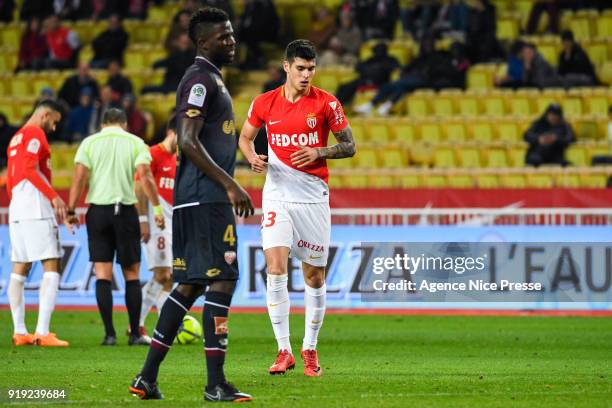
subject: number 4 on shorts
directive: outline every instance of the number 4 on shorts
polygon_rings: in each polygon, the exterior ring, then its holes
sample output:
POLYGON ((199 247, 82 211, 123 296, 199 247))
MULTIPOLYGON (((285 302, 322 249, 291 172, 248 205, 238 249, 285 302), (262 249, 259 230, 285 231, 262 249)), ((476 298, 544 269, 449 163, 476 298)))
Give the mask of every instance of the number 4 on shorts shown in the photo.
POLYGON ((223 241, 228 243, 230 247, 231 246, 235 246, 236 240, 236 238, 234 232, 234 227, 232 224, 228 224, 223 236, 223 241))

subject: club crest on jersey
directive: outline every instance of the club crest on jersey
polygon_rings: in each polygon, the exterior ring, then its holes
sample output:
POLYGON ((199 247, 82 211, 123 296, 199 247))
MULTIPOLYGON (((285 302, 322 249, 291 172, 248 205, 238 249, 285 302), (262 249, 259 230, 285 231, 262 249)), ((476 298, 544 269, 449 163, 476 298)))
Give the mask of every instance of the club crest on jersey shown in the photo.
POLYGON ((226 251, 224 254, 224 258, 227 264, 230 265, 234 263, 236 259, 237 256, 235 251, 226 251))
POLYGON ((308 113, 306 121, 308 126, 312 129, 313 129, 316 127, 317 121, 316 114, 314 113, 308 113))

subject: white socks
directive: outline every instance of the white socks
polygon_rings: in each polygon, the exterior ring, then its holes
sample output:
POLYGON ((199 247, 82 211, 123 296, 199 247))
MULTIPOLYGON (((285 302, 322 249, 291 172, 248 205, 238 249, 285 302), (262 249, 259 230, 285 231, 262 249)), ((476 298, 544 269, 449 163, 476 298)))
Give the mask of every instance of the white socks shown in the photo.
POLYGON ((44 272, 43 277, 39 291, 39 312, 36 330, 36 334, 44 336, 49 334, 49 328, 51 316, 54 309, 59 285, 60 275, 58 272, 44 272))
POLYGON ((304 350, 308 349, 312 350, 316 349, 318 335, 323 322, 326 308, 326 286, 325 284, 320 288, 312 288, 307 285, 305 287, 304 297, 305 311, 305 332, 302 349, 304 350))
POLYGON ((8 295, 12 317, 14 328, 14 334, 27 334, 27 329, 25 325, 25 312, 24 289, 24 285, 27 278, 24 276, 12 273, 10 279, 8 290, 8 295))
POLYGON ((158 314, 159 315, 161 315, 161 310, 163 306, 163 305, 169 296, 171 292, 169 291, 162 290, 158 296, 156 300, 156 306, 158 314))
POLYGON ((279 350, 287 350, 291 353, 292 351, 290 342, 289 319, 290 304, 289 299, 289 295, 287 286, 288 278, 288 274, 280 275, 275 275, 267 274, 267 306, 274 333, 277 341, 279 350))
POLYGON ((152 278, 142 287, 142 302, 140 320, 139 326, 143 326, 146 318, 151 308, 156 302, 160 294, 163 290, 163 286, 152 278))

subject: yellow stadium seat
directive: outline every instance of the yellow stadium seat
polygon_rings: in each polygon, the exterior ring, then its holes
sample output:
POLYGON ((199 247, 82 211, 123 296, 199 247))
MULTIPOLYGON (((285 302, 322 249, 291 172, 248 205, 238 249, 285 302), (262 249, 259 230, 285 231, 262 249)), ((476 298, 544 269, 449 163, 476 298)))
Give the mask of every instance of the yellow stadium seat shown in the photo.
POLYGON ((525 188, 527 185, 524 175, 520 174, 501 174, 500 177, 500 183, 501 187, 510 188, 525 188))
POLYGON ((393 177, 384 175, 385 176, 377 175, 371 175, 369 178, 369 183, 368 187, 375 188, 391 188, 395 187, 395 181, 393 177))
POLYGON ((531 113, 531 111, 529 99, 526 97, 520 97, 512 97, 509 101, 509 113, 514 114, 512 115, 529 116, 531 113))
POLYGON ((406 151, 398 148, 383 148, 380 154, 380 159, 381 167, 386 168, 405 168, 407 165, 406 155, 407 157, 406 151))
POLYGON ((146 67, 146 58, 145 51, 138 49, 131 49, 126 52, 125 63, 125 69, 141 69, 146 67))
MULTIPOLYGON (((355 140, 358 144, 362 143, 367 141, 366 134, 363 125, 360 123, 356 123, 356 121, 352 121, 354 122, 351 122, 352 133, 355 140)), ((247 109, 248 111, 248 106, 247 109)))
POLYGON ((611 61, 607 61, 603 64, 601 65, 599 70, 598 73, 598 78, 603 82, 608 84, 612 84, 612 59, 611 61))
POLYGON ((447 178, 447 183, 449 187, 456 188, 470 188, 474 186, 474 179, 470 175, 462 174, 449 174, 447 178))
POLYGON ((407 98, 407 112, 410 117, 415 118, 422 118, 428 116, 427 102, 424 98, 412 96, 407 98))
POLYGON ((452 116, 454 112, 453 104, 453 100, 450 98, 445 98, 437 97, 432 100, 432 111, 435 115, 442 116, 452 116))
POLYGON ((251 176, 251 182, 250 184, 252 188, 259 188, 259 189, 263 188, 265 181, 265 176, 263 175, 253 175, 255 176, 251 176))
POLYGON ((585 116, 570 120, 570 122, 578 140, 592 140, 598 138, 598 125, 594 117, 585 116))
POLYGON ((359 153, 355 157, 360 168, 370 168, 370 169, 378 167, 377 156, 376 150, 369 148, 360 148, 359 153))
POLYGON ((430 144, 416 143, 410 146, 410 163, 419 165, 424 166, 428 166, 431 164, 433 157, 433 150, 430 144))
POLYGON ((410 58, 410 48, 406 47, 406 45, 402 43, 398 43, 394 42, 389 45, 388 51, 389 55, 393 56, 399 61, 401 65, 405 65, 409 62, 410 58))
POLYGON ((11 93, 13 97, 24 97, 31 96, 32 92, 31 86, 31 82, 32 78, 30 76, 18 74, 18 75, 12 77, 11 82, 11 93))
POLYGON ((0 37, 1 45, 5 47, 18 48, 20 43, 21 35, 21 30, 19 26, 11 24, 12 25, 4 25, 0 30, 0 37))
POLYGON ((348 169, 353 168, 353 164, 354 158, 350 158, 352 159, 345 159, 337 160, 333 159, 327 160, 327 164, 329 168, 334 169, 348 169))
POLYGON ((421 186, 421 182, 419 176, 415 173, 410 173, 408 174, 403 174, 399 176, 398 177, 399 186, 402 188, 417 188, 421 186))
POLYGON ((457 154, 459 159, 459 163, 460 167, 465 168, 477 168, 481 167, 480 152, 481 151, 477 148, 458 147, 457 154))
POLYGON ((538 172, 539 173, 531 173, 527 174, 527 187, 534 188, 552 188, 554 184, 553 177, 551 174, 546 174, 538 172))
POLYGON ((499 186, 499 181, 497 175, 493 174, 477 174, 476 177, 476 186, 479 188, 498 188, 499 186))
POLYGON ((500 148, 493 148, 484 150, 485 163, 486 167, 491 168, 508 168, 508 162, 505 150, 500 148))
POLYGON ((445 139, 449 142, 456 143, 461 142, 465 142, 467 139, 466 130, 463 122, 455 121, 452 121, 441 124, 445 135, 445 139))
POLYGON ((439 168, 447 168, 456 167, 455 152, 454 148, 446 147, 439 147, 434 150, 433 163, 434 167, 439 168))
POLYGON ((598 145, 590 146, 587 148, 589 161, 588 164, 590 165, 594 156, 609 156, 611 152, 610 147, 607 143, 602 145, 602 144, 598 145))
POLYGON ((471 89, 490 89, 494 87, 493 74, 492 72, 480 70, 476 70, 472 68, 473 69, 468 70, 467 80, 468 88, 471 89))
POLYGON ((385 144, 391 141, 391 136, 387 126, 385 123, 377 122, 368 122, 367 129, 369 136, 368 138, 371 142, 385 144))
POLYGON ((478 106, 479 106, 478 99, 471 97, 462 97, 458 99, 459 111, 460 114, 466 116, 474 116, 478 115, 480 111, 478 106))
POLYGON ((543 95, 536 97, 534 105, 535 110, 534 114, 539 115, 543 114, 546 110, 549 105, 553 103, 560 103, 560 99, 552 95, 543 95))
POLYGON ((580 179, 578 174, 571 172, 563 172, 556 175, 555 182, 556 187, 568 188, 576 188, 580 187, 580 179))
POLYGON ((565 156, 566 158, 572 165, 582 167, 590 165, 589 160, 587 148, 583 146, 574 145, 569 147, 566 151, 565 156))
POLYGON ((343 179, 343 185, 347 188, 367 188, 369 184, 368 176, 361 174, 354 174, 356 175, 344 176, 343 179))
POLYGON ((447 184, 445 176, 441 174, 433 174, 431 173, 423 176, 423 182, 422 180, 423 187, 430 188, 442 188, 447 187, 447 184))
POLYGON ((477 122, 472 124, 471 128, 471 132, 472 140, 477 142, 486 143, 493 141, 494 137, 492 126, 489 122, 477 122))
POLYGON ((323 89, 329 90, 331 92, 335 92, 338 87, 338 81, 336 75, 332 73, 333 74, 322 73, 318 73, 315 77, 315 82, 317 86, 323 89))
POLYGON ((501 96, 493 96, 489 97, 485 97, 483 100, 483 113, 487 115, 501 116, 505 115, 505 107, 504 98, 501 96))
POLYGON ((592 63, 597 66, 602 64, 608 60, 608 49, 607 44, 603 43, 593 43, 587 45, 585 49, 592 63))
POLYGON ((7 100, 3 99, 0 103, 0 112, 4 113, 7 117, 9 121, 10 122, 14 124, 18 123, 20 122, 19 115, 15 106, 10 100, 7 100))
POLYGON ((585 173, 580 175, 580 181, 582 187, 591 188, 605 188, 607 183, 608 176, 604 174, 600 173, 585 173))
POLYGON ((575 38, 579 41, 590 40, 592 36, 591 22, 589 17, 574 17, 569 23, 569 27, 574 34, 575 38))
POLYGON ((417 138, 414 124, 410 121, 402 120, 396 120, 391 128, 394 135, 395 140, 399 142, 406 143, 410 144, 415 142, 417 138))
POLYGON ((504 40, 513 40, 517 38, 519 30, 519 25, 517 20, 513 18, 503 18, 497 21, 497 38, 504 40))
POLYGON ((510 163, 512 167, 521 168, 525 166, 525 162, 526 148, 510 148, 509 153, 510 163))
MULTIPOLYGON (((166 58, 167 54, 166 50, 164 48, 160 47, 155 47, 151 49, 145 54, 145 60, 144 62, 146 67, 150 67, 156 62, 159 60, 166 58)), ((335 92, 335 89, 329 91, 334 92, 335 92)))
POLYGON ((598 37, 612 37, 612 15, 603 15, 598 18, 596 22, 597 34, 598 37))
POLYGON ((537 49, 547 62, 553 66, 558 66, 559 51, 558 47, 553 44, 541 44, 537 49))
POLYGON ((600 115, 607 115, 609 107, 608 100, 606 96, 592 96, 585 98, 587 113, 591 114, 600 115))
POLYGON ((563 112, 565 116, 577 116, 582 115, 583 111, 582 106, 582 100, 579 98, 567 98, 562 101, 563 112))
POLYGON ((420 141, 431 144, 438 143, 442 140, 442 133, 439 125, 435 122, 425 122, 420 125, 420 141))
POLYGON ((502 121, 500 122, 496 122, 497 124, 498 137, 496 138, 500 141, 511 143, 515 143, 521 141, 522 137, 519 131, 518 127, 516 123, 512 121, 502 121))
POLYGON ((343 188, 344 186, 342 179, 342 177, 338 176, 331 175, 328 180, 329 186, 332 189, 343 188))

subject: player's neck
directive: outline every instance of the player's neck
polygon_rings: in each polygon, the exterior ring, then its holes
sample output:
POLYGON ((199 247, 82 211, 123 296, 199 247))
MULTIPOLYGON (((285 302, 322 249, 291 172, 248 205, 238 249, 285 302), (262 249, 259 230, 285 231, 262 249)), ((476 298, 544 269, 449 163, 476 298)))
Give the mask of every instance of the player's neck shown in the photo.
POLYGON ((205 53, 204 52, 200 52, 195 56, 198 57, 203 58, 214 65, 216 68, 220 70, 222 68, 222 64, 220 62, 216 61, 209 56, 205 53))
POLYGON ((288 101, 293 103, 297 102, 300 98, 307 94, 308 90, 308 88, 305 90, 301 90, 293 87, 287 82, 283 85, 284 91, 284 96, 288 101))
POLYGON ((172 149, 172 145, 171 141, 167 138, 161 142, 161 143, 164 149, 168 152, 174 153, 174 150, 172 149))

